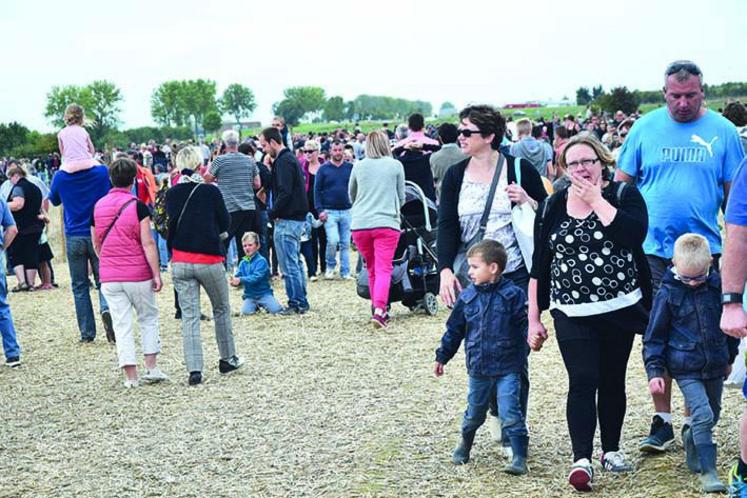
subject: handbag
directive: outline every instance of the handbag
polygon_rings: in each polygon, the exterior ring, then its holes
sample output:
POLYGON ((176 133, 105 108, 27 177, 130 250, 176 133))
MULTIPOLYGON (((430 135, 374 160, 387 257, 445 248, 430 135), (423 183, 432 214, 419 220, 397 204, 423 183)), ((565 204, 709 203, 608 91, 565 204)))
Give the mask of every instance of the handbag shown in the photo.
POLYGON ((453 268, 455 274, 463 288, 469 285, 470 281, 468 274, 468 266, 466 254, 469 249, 484 238, 489 217, 497 186, 505 161, 503 154, 500 154, 493 178, 491 183, 484 210, 481 218, 479 227, 477 231, 468 241, 461 244, 454 261, 453 268))
MULTIPOLYGON (((535 213, 527 201, 521 205, 514 206, 511 213, 512 219, 512 227, 516 239, 520 249, 527 272, 531 272, 534 247, 534 240, 533 233, 535 217, 535 213)), ((517 185, 521 185, 521 180, 520 159, 515 157, 514 164, 517 185)))

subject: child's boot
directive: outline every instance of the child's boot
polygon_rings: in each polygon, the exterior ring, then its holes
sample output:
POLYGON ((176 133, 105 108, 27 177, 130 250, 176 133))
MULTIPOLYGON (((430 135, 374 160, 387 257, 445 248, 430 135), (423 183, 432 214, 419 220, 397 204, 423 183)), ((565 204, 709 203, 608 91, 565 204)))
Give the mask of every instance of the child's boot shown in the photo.
POLYGON ((510 438, 512 450, 513 451, 512 462, 504 467, 503 471, 512 475, 522 475, 527 474, 529 470, 527 464, 528 443, 529 439, 528 436, 514 436, 510 438))
POLYGON ((692 473, 701 473, 701 467, 694 441, 692 433, 692 429, 690 425, 683 425, 682 434, 683 445, 685 450, 686 462, 687 466, 692 473))
POLYGON ((468 463, 470 459, 470 453, 474 440, 476 431, 469 432, 463 432, 461 440, 459 444, 455 449, 452 455, 452 463, 456 465, 462 465, 468 463))
POLYGON ((703 492, 710 493, 722 493, 726 492, 726 487, 719 479, 716 470, 716 446, 713 444, 701 444, 696 446, 701 468, 701 473, 700 478, 703 492))

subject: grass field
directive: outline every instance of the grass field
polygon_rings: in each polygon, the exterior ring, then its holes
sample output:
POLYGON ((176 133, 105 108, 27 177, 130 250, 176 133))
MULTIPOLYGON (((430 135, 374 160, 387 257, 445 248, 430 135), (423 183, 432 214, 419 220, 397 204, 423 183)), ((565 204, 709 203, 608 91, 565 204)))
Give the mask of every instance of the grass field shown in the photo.
MULTIPOLYGON (((411 313, 399 304, 393 307, 394 320, 389 330, 373 332, 368 321, 369 303, 356 297, 353 282, 323 281, 308 284, 311 311, 306 315, 286 318, 261 316, 233 319, 238 352, 247 360, 243 369, 226 377, 217 373, 217 354, 211 322, 202 323, 206 365, 204 385, 189 388, 182 355, 179 322, 173 319, 173 296, 169 276, 158 300, 161 322, 161 366, 173 379, 169 383, 124 391, 113 348, 100 337, 93 344, 80 346, 66 264, 55 258, 60 290, 10 295, 10 301, 23 352, 23 364, 19 369, 0 368, 0 394, 4 407, 0 435, 0 497, 451 496, 573 497, 565 480, 570 463, 570 446, 565 423, 566 376, 555 341, 551 338, 541 353, 530 355, 530 475, 512 478, 499 472, 505 460, 485 428, 479 430, 471 464, 457 468, 448 461, 457 439, 466 395, 466 375, 462 351, 448 364, 443 379, 432 377, 433 358, 448 314, 444 309, 435 317, 411 313)), ((612 476, 597 470, 597 497, 700 497, 697 479, 683 470, 683 451, 679 445, 664 457, 644 458, 637 452, 637 442, 647 433, 651 407, 637 339, 630 362, 628 378, 628 409, 622 445, 638 467, 632 475, 612 476)), ((716 432, 722 477, 737 454, 737 423, 743 403, 740 391, 725 390, 722 417, 716 432)), ((241 292, 231 291, 232 309, 239 310, 241 292)), ((677 393, 674 410, 681 414, 682 400, 677 393)), ((279 282, 275 281, 275 296, 285 296, 279 282)), ((675 429, 681 428, 681 417, 675 416, 675 429)), ((204 297, 203 311, 210 313, 204 297)))

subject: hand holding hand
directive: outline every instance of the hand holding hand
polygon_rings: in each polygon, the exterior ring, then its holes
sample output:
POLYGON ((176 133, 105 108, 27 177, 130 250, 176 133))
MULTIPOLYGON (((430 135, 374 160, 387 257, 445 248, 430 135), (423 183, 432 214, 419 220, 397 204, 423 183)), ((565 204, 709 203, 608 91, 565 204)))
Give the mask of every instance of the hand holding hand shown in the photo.
POLYGON ((721 318, 720 325, 721 330, 728 335, 740 339, 747 336, 747 313, 740 303, 724 305, 721 318))
POLYGON ((543 344, 548 337, 547 331, 543 324, 538 320, 529 320, 528 335, 527 341, 530 347, 534 351, 540 351, 543 344))
POLYGON ((231 277, 230 282, 231 285, 235 287, 238 287, 240 284, 241 283, 239 278, 237 277, 231 277))

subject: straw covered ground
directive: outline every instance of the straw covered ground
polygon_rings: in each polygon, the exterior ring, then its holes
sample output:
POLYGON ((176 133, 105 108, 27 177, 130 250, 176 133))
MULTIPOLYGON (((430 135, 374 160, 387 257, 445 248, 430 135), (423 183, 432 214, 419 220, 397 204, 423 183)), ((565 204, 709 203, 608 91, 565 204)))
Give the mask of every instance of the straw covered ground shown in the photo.
MULTIPOLYGON (((564 415, 567 380, 555 342, 551 340, 540 354, 531 355, 530 441, 530 475, 522 478, 502 475, 503 456, 484 428, 479 432, 471 464, 456 468, 449 461, 465 405, 466 377, 462 352, 448 365, 443 379, 432 376, 433 357, 448 313, 427 317, 395 304, 393 322, 389 330, 374 332, 368 321, 368 303, 356 297, 353 282, 323 281, 309 284, 311 313, 289 318, 262 316, 233 319, 237 348, 247 362, 241 370, 225 377, 217 372, 217 353, 210 323, 202 324, 207 366, 204 385, 188 388, 182 358, 179 323, 173 317, 171 278, 158 298, 161 311, 162 368, 172 377, 169 383, 124 391, 113 348, 100 336, 93 344, 80 346, 66 266, 58 257, 57 272, 61 286, 59 290, 11 295, 11 305, 23 350, 23 366, 17 369, 0 368, 0 398, 4 407, 0 433, 0 496, 162 496, 166 497, 241 496, 571 496, 565 477, 571 460, 564 415)), ((697 479, 682 471, 683 452, 680 445, 666 457, 641 458, 636 449, 638 440, 647 432, 651 408, 640 358, 640 341, 636 341, 628 376, 629 404, 623 447, 634 458, 638 471, 627 476, 612 476, 597 472, 597 497, 672 497, 699 496, 697 479)), ((722 475, 737 452, 737 423, 741 408, 741 394, 731 389, 725 393, 723 417, 717 432, 722 475)), ((233 310, 239 310, 241 292, 231 291, 233 310)), ((681 411, 682 399, 677 395, 674 410, 681 411)), ((285 295, 276 281, 276 296, 285 295)))

